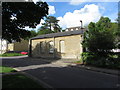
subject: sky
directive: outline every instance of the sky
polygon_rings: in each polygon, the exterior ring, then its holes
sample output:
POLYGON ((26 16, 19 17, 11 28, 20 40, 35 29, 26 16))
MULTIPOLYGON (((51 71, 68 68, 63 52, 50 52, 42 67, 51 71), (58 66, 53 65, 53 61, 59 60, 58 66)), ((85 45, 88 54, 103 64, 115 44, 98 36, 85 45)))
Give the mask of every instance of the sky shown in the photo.
MULTIPOLYGON (((108 2, 108 0, 104 0, 104 2, 100 0, 96 1, 98 2, 93 2, 93 0, 89 0, 87 3, 87 0, 71 0, 64 2, 65 1, 61 2, 55 2, 55 0, 51 0, 51 2, 47 2, 49 6, 49 15, 47 16, 53 16, 57 18, 59 20, 60 20, 58 24, 64 29, 67 28, 71 27, 80 26, 80 20, 82 20, 84 26, 86 26, 91 22, 97 22, 100 18, 101 16, 108 17, 110 18, 112 22, 116 22, 115 21, 118 16, 118 2, 115 0, 111 2, 108 2)), ((43 23, 44 23, 44 20, 41 20, 41 22, 38 26, 37 24, 36 30, 35 28, 36 31, 40 26, 41 28, 41 23, 43 23)), ((34 2, 38 1, 40 0, 34 0, 34 2)))

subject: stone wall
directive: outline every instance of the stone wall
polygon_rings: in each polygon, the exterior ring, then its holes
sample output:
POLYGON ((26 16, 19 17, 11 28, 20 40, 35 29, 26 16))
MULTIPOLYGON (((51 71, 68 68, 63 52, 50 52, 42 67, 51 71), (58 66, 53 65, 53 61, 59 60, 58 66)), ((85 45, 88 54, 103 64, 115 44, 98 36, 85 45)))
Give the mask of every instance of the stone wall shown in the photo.
POLYGON ((80 55, 82 52, 82 47, 81 43, 82 39, 81 35, 72 35, 70 36, 66 36, 51 38, 38 39, 32 40, 32 56, 35 57, 51 58, 65 58, 76 59, 80 59, 80 55), (53 41, 54 52, 52 53, 50 53, 50 45, 49 41, 50 42, 53 41), (60 41, 64 41, 64 48, 63 48, 64 50, 63 51, 65 52, 61 52, 61 50, 60 41), (45 49, 44 47, 44 52, 39 51, 41 50, 41 43, 40 45, 41 41, 43 43, 44 41, 44 45, 45 49))

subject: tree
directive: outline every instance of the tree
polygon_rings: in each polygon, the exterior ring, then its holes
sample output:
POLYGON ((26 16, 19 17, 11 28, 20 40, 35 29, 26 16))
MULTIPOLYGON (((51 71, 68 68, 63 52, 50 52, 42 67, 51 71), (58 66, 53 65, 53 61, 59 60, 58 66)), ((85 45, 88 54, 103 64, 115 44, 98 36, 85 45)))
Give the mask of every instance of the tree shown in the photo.
POLYGON ((106 17, 101 17, 99 21, 96 23, 91 22, 88 26, 89 30, 90 31, 85 32, 85 34, 84 38, 85 38, 83 42, 83 47, 87 48, 89 51, 90 52, 97 53, 95 54, 102 55, 107 55, 110 51, 111 53, 111 50, 115 48, 115 42, 114 44, 115 38, 115 37, 111 29, 111 32, 110 29, 112 27, 111 24, 110 19, 106 17))
POLYGON ((46 29, 38 31, 38 35, 48 34, 53 33, 55 32, 53 31, 52 31, 49 29, 46 29))
MULTIPOLYGON (((119 10, 117 21, 117 26, 116 24, 117 28, 115 30, 116 32, 116 37, 117 35, 116 39, 117 43, 117 48, 119 48, 120 50, 120 12, 119 10)), ((120 2, 119 1, 119 3, 120 3, 120 2)), ((120 58, 120 55, 119 56, 120 58)))
POLYGON ((115 54, 111 52, 113 48, 114 49, 116 48, 116 44, 115 41, 116 35, 114 34, 115 30, 114 29, 116 28, 116 24, 111 23, 110 19, 107 17, 101 17, 99 21, 96 23, 91 22, 88 26, 88 28, 89 30, 84 33, 84 39, 82 43, 84 49, 85 47, 87 51, 88 52, 84 52, 82 53, 83 65, 85 61, 87 63, 85 64, 90 64, 99 66, 114 65, 116 64, 117 66, 119 65, 115 62, 119 62, 115 60, 111 57, 109 57, 114 55, 115 54))
POLYGON ((47 17, 46 18, 45 23, 41 24, 44 25, 40 27, 42 28, 40 28, 38 33, 41 34, 45 34, 57 32, 60 32, 61 30, 60 26, 58 25, 58 21, 60 21, 55 18, 57 17, 49 16, 47 17), (53 29, 53 30, 52 31, 52 29, 53 29))
POLYGON ((17 41, 21 41, 21 38, 24 39, 27 37, 29 37, 31 35, 30 31, 28 31, 22 28, 26 27, 24 26, 29 26, 31 28, 32 26, 32 28, 36 27, 36 25, 40 23, 40 21, 43 17, 48 15, 48 8, 49 10, 47 3, 45 2, 37 2, 35 5, 34 2, 3 2, 2 5, 2 38, 3 38, 9 41, 10 43, 12 40, 17 41))
POLYGON ((103 31, 107 30, 111 28, 111 20, 107 17, 101 17, 99 21, 96 23, 97 29, 97 30, 102 31, 103 31))
POLYGON ((38 35, 37 32, 36 32, 33 30, 30 31, 31 35, 30 38, 34 37, 38 35))

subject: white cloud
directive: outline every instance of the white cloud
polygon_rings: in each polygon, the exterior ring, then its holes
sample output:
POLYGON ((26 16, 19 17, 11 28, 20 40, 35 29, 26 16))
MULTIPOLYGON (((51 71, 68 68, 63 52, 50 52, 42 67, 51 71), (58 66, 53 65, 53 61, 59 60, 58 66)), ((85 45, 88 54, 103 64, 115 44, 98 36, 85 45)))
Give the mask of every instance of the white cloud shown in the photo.
POLYGON ((37 29, 43 25, 41 24, 46 22, 42 19, 41 20, 40 24, 37 25, 36 28, 37 29))
POLYGON ((45 22, 42 18, 40 24, 38 24, 34 30, 37 32, 37 31, 42 25, 42 23, 46 23, 45 22))
POLYGON ((86 2, 88 0, 71 0, 70 3, 72 5, 80 5, 82 3, 86 2))
POLYGON ((91 21, 94 22, 98 21, 101 16, 99 9, 99 6, 98 6, 94 4, 89 4, 91 5, 86 5, 82 8, 79 10, 74 10, 72 14, 72 12, 67 12, 63 17, 59 17, 56 19, 60 20, 58 24, 63 28, 73 27, 76 26, 80 26, 80 20, 84 21, 83 22, 83 25, 88 25, 91 21))
POLYGON ((55 7, 50 5, 49 8, 49 15, 52 15, 56 13, 55 8, 55 7))

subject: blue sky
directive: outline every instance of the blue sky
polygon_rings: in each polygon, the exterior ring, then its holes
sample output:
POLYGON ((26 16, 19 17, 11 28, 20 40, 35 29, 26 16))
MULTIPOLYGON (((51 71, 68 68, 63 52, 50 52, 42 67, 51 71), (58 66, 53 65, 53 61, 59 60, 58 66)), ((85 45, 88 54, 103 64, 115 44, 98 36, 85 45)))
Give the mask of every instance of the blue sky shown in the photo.
POLYGON ((118 3, 116 2, 87 2, 89 3, 86 2, 82 4, 78 5, 72 5, 68 3, 70 2, 48 2, 48 4, 55 7, 55 9, 56 13, 53 15, 51 16, 59 17, 60 16, 64 16, 66 12, 74 12, 72 11, 77 10, 83 8, 87 3, 88 5, 93 4, 98 5, 103 7, 104 8, 105 8, 104 12, 101 8, 100 11, 102 14, 102 16, 107 16, 111 19, 113 20, 117 18, 118 8, 118 3), (112 16, 114 13, 115 16, 114 17, 112 16))
MULTIPOLYGON (((102 16, 109 17, 113 23, 114 21, 115 23, 115 19, 119 16, 117 15, 118 13, 118 2, 72 2, 75 0, 71 0, 68 2, 47 2, 49 6, 49 16, 55 16, 59 21, 60 19, 59 24, 63 29, 76 26, 80 26, 80 22, 78 21, 82 20, 83 21, 83 25, 85 26, 89 24, 91 22, 97 22, 100 18, 102 16)), ((42 25, 41 24, 36 27, 38 28, 42 25)), ((42 20, 41 23, 44 23, 44 20, 42 20)), ((77 0, 79 1, 81 0, 77 0)))

